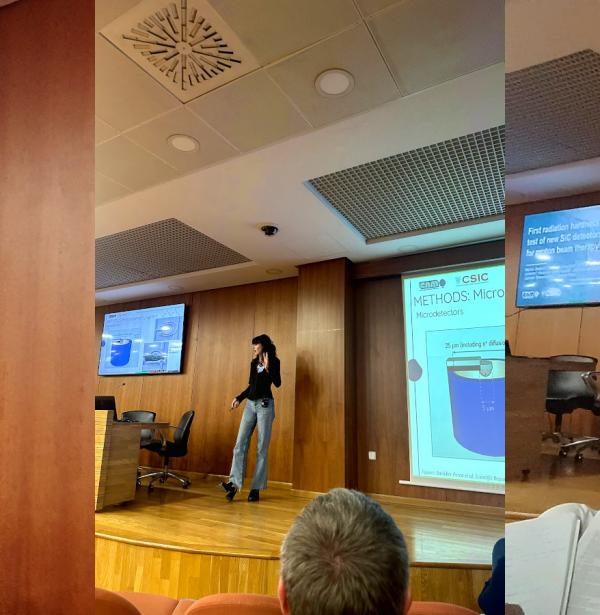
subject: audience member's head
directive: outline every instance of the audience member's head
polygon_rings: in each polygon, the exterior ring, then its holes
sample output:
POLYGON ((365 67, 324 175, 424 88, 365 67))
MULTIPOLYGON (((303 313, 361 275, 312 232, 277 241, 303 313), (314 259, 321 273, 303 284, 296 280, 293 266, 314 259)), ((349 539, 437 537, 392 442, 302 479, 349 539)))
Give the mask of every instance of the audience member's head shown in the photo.
POLYGON ((279 595, 283 613, 293 615, 403 615, 408 609, 410 601, 408 585, 409 570, 407 548, 402 534, 391 517, 374 501, 360 492, 344 489, 334 489, 327 494, 319 496, 306 507, 293 524, 283 544, 281 554, 281 575, 279 595))

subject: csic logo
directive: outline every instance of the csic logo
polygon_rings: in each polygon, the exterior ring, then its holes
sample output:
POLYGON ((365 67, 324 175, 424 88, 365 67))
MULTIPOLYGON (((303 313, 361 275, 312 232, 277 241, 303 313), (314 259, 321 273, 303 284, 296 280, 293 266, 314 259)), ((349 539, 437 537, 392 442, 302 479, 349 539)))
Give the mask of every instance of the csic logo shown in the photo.
POLYGON ((489 279, 488 272, 483 273, 460 275, 456 277, 457 285, 478 284, 477 283, 487 282, 489 279))
POLYGON ((446 281, 443 279, 435 280, 431 280, 421 281, 419 284, 419 288, 422 290, 429 290, 433 289, 442 288, 446 285, 446 281))

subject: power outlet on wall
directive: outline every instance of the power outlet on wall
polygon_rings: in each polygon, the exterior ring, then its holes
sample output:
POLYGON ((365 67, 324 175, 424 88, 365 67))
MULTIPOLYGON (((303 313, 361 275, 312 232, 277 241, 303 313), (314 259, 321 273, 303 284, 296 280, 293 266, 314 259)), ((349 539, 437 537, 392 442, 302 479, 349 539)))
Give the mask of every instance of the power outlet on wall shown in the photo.
POLYGON ((376 451, 369 451, 368 454, 368 459, 372 461, 376 460, 376 451))

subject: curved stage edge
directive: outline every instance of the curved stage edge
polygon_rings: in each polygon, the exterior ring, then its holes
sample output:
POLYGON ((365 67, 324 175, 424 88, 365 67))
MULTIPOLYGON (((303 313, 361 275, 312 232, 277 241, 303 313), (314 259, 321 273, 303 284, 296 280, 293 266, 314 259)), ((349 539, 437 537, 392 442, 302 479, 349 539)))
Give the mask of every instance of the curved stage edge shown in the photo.
MULTIPOLYGON (((135 501, 122 506, 112 507, 96 515, 96 585, 110 590, 135 591, 163 594, 177 598, 196 598, 222 592, 242 592, 276 595, 279 575, 279 547, 293 519, 315 494, 296 492, 287 485, 271 485, 258 505, 246 502, 243 492, 233 504, 227 503, 217 485, 218 477, 196 475, 189 491, 168 487, 157 488, 150 494, 144 489, 139 490, 135 501)), ((434 600, 458 604, 477 610, 477 596, 490 574, 491 549, 496 539, 503 534, 504 518, 502 509, 384 496, 376 497, 394 518, 405 534, 411 557, 411 589, 414 600, 434 600)))

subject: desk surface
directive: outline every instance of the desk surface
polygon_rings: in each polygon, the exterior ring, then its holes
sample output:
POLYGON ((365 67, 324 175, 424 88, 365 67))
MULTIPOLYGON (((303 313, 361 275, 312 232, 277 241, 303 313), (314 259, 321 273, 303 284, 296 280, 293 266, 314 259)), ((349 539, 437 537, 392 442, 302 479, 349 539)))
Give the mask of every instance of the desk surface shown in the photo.
POLYGON ((123 421, 115 421, 112 425, 126 425, 140 428, 157 429, 165 429, 171 427, 170 423, 166 422, 145 422, 123 421))

